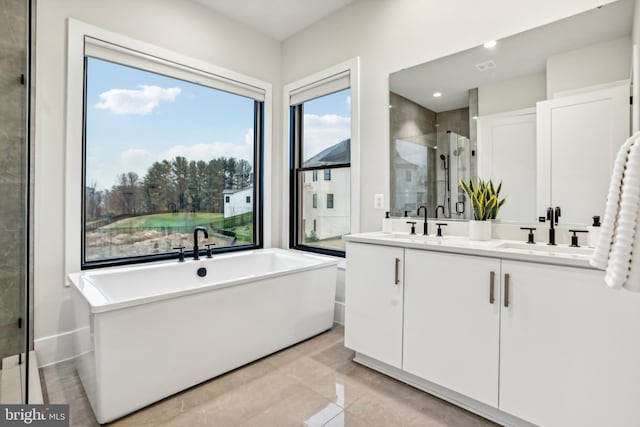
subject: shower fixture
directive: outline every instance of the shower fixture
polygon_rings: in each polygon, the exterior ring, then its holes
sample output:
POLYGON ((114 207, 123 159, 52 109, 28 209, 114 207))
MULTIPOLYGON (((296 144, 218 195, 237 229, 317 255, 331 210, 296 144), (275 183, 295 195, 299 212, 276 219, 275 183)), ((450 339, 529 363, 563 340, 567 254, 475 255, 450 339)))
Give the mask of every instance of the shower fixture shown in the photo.
POLYGON ((450 192, 450 159, 449 155, 440 154, 440 158, 443 162, 444 175, 445 187, 443 194, 443 205, 447 206, 449 215, 451 211, 450 192))

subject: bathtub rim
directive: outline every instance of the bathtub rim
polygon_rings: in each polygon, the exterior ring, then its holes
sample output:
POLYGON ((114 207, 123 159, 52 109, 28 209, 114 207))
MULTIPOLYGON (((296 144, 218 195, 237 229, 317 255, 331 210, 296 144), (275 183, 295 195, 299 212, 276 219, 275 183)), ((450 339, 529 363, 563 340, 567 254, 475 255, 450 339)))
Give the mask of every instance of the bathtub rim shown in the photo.
MULTIPOLYGON (((67 278, 67 284, 80 294, 89 306, 91 314, 104 313, 194 294, 219 289, 251 283, 258 280, 278 277, 307 271, 332 267, 337 268, 340 258, 316 254, 312 254, 302 251, 277 248, 269 248, 265 249, 253 249, 245 251, 215 255, 209 260, 246 256, 252 253, 279 253, 314 259, 317 263, 310 265, 256 275, 245 276, 240 278, 223 282, 215 282, 202 286, 116 302, 109 301, 91 282, 90 276, 112 272, 116 273, 128 270, 152 269, 155 267, 175 264, 176 260, 162 261, 139 265, 116 266, 97 269, 85 270, 69 274, 67 278), (87 281, 91 290, 89 296, 82 286, 87 281)), ((194 267, 207 261, 203 259, 196 261, 187 259, 184 263, 193 263, 194 267)))

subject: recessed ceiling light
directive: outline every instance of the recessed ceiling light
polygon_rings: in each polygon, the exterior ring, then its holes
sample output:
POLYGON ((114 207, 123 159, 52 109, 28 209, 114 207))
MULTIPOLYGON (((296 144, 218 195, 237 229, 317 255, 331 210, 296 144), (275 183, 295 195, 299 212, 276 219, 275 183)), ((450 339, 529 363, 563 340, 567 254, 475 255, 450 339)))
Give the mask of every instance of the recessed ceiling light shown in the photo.
POLYGON ((478 118, 478 116, 473 116, 472 118, 473 120, 477 120, 478 118))
POLYGON ((486 42, 485 41, 484 46, 486 48, 492 48, 496 46, 497 42, 494 40, 490 40, 486 42))
POLYGON ((433 94, 434 95, 432 96, 437 98, 442 96, 442 93, 440 92, 436 92, 433 94))

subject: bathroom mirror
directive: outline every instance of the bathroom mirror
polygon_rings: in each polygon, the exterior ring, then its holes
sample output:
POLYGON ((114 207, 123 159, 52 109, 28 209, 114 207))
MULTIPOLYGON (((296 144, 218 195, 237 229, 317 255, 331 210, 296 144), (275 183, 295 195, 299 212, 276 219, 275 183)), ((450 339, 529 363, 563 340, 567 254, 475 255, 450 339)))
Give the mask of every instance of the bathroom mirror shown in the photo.
POLYGON ((532 223, 544 215, 548 206, 561 206, 563 213, 562 222, 566 224, 587 224, 593 215, 602 215, 614 157, 619 147, 630 133, 630 107, 629 103, 632 54, 633 0, 620 0, 592 10, 481 46, 393 73, 389 79, 391 190, 391 211, 398 216, 409 210, 414 216, 419 205, 427 206, 429 217, 470 219, 469 201, 460 188, 459 181, 480 178, 503 182, 501 196, 507 196, 507 201, 497 218, 504 222, 532 223))

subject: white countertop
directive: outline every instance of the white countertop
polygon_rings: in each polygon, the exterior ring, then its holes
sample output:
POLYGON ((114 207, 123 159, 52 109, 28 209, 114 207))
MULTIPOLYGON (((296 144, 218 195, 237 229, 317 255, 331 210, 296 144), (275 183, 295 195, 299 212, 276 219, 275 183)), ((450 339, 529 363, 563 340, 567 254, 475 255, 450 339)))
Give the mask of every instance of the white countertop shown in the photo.
POLYGON ((520 241, 494 239, 487 241, 473 241, 461 236, 447 236, 443 237, 415 235, 411 235, 407 233, 393 233, 371 232, 342 236, 346 241, 433 251, 498 258, 539 263, 594 269, 589 263, 590 256, 594 249, 586 247, 580 247, 576 248, 565 245, 550 246, 543 243, 530 244, 520 241))

